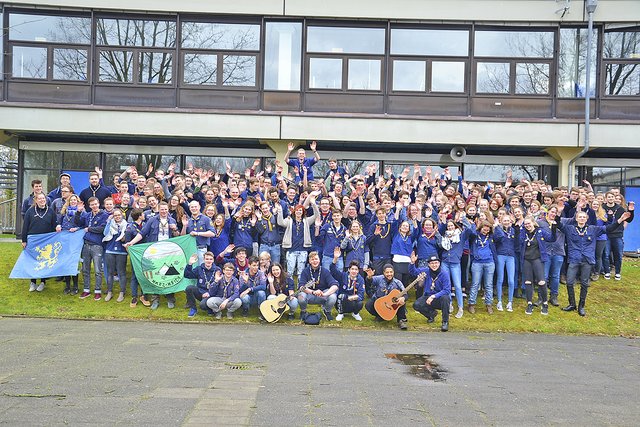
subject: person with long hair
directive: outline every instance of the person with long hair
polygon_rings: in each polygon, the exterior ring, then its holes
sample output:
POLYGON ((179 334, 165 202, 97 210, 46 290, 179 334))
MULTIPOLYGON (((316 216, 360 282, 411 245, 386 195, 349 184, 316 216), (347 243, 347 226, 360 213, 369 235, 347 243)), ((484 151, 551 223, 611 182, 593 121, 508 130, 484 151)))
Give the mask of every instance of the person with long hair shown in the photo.
POLYGON ((127 222, 122 213, 119 209, 115 209, 110 217, 108 217, 104 230, 104 237, 101 241, 105 242, 105 263, 109 274, 105 274, 107 286, 107 295, 104 297, 106 302, 110 301, 113 295, 113 284, 114 282, 113 273, 116 273, 119 280, 120 290, 117 302, 122 302, 124 299, 127 281, 126 276, 127 252, 123 246, 127 222))
POLYGON ((493 314, 493 282, 495 267, 496 250, 494 242, 492 223, 485 220, 479 220, 477 227, 472 223, 470 237, 470 253, 472 257, 472 284, 469 295, 468 311, 473 314, 475 311, 476 300, 480 284, 484 287, 484 301, 488 314, 493 314))
POLYGON ((338 294, 336 304, 338 313, 336 317, 336 321, 342 321, 345 313, 350 313, 355 320, 362 321, 362 318, 359 313, 363 309, 365 288, 364 279, 360 274, 360 264, 358 260, 351 260, 348 264, 347 272, 341 271, 337 266, 337 261, 341 255, 341 251, 339 247, 334 248, 334 256, 332 264, 330 266, 330 272, 334 279, 338 281, 338 294))
POLYGON ((435 255, 439 256, 442 237, 438 231, 438 227, 436 221, 432 218, 428 217, 422 221, 421 232, 418 236, 416 242, 416 254, 417 258, 416 267, 420 268, 424 268, 428 267, 428 262, 429 258, 435 255))
POLYGON ((225 214, 216 214, 213 223, 214 227, 213 232, 214 236, 210 238, 208 249, 213 253, 216 258, 225 251, 225 249, 229 247, 230 243, 229 236, 229 232, 231 224, 231 218, 225 218, 225 214))
POLYGON ((449 274, 452 283, 454 287, 458 310, 455 317, 460 318, 464 315, 462 288, 462 280, 461 259, 465 244, 471 234, 470 224, 464 215, 458 215, 463 225, 459 225, 453 220, 445 220, 446 213, 440 215, 440 234, 442 235, 441 244, 442 253, 441 257, 441 267, 444 272, 449 274))
POLYGON ((496 250, 497 260, 496 264, 497 280, 497 311, 503 311, 502 296, 502 292, 505 274, 505 269, 507 278, 508 290, 508 301, 505 309, 509 312, 513 312, 513 301, 515 286, 516 263, 515 258, 517 244, 516 239, 515 230, 513 226, 513 221, 510 215, 504 214, 500 220, 500 225, 496 226, 493 233, 496 250))
POLYGON ((291 320, 295 319, 295 313, 299 305, 295 290, 295 285, 293 280, 282 267, 278 262, 271 264, 267 277, 268 287, 267 300, 274 299, 279 295, 283 294, 287 296, 287 304, 289 307, 288 319, 291 320))
MULTIPOLYGON (((605 233, 596 238, 595 262, 595 266, 591 276, 591 281, 598 281, 600 274, 604 274, 605 271, 603 265, 609 265, 609 253, 605 251, 607 244, 607 234, 605 233), (605 259, 605 253, 606 255, 606 262, 605 259)), ((590 218, 591 225, 603 226, 607 225, 607 215, 600 201, 595 198, 591 203, 590 207, 593 214, 593 218, 590 218)))
POLYGON ((353 260, 358 261, 359 265, 366 269, 369 264, 369 249, 366 243, 366 236, 363 234, 361 222, 357 221, 353 221, 350 226, 349 230, 346 231, 344 239, 340 243, 340 248, 345 254, 345 265, 350 265, 353 260))
MULTIPOLYGON (((607 231, 607 245, 613 257, 615 272, 615 280, 621 280, 621 271, 623 251, 623 244, 624 222, 630 223, 633 220, 633 209, 628 209, 632 212, 630 217, 626 220, 621 222, 618 221, 626 210, 622 205, 616 202, 616 194, 610 191, 605 194, 606 203, 603 207, 607 215, 607 224, 618 224, 607 231)), ((610 279, 610 273, 605 263, 605 279, 610 279)), ((630 208, 634 203, 630 201, 630 208)), ((622 202, 622 199, 618 199, 622 202)))
MULTIPOLYGON (((547 262, 544 263, 545 271, 545 275, 550 292, 549 303, 554 306, 559 306, 558 300, 560 277, 560 273, 566 256, 565 249, 565 238, 564 233, 560 230, 556 230, 556 241, 547 243, 547 249, 549 257, 547 262)), ((557 206, 551 206, 543 217, 537 221, 538 225, 542 228, 550 231, 554 221, 558 221, 558 210, 557 206)))
MULTIPOLYGON (((66 201, 60 210, 60 215, 58 215, 58 224, 56 228, 57 231, 63 231, 76 232, 79 228, 76 222, 77 217, 76 213, 83 210, 83 208, 80 204, 80 198, 75 194, 71 194, 66 200, 66 201)), ((63 292, 66 294, 77 295, 78 293, 78 274, 71 276, 64 276, 65 287, 63 292), (71 287, 71 282, 73 282, 73 287, 71 287)))

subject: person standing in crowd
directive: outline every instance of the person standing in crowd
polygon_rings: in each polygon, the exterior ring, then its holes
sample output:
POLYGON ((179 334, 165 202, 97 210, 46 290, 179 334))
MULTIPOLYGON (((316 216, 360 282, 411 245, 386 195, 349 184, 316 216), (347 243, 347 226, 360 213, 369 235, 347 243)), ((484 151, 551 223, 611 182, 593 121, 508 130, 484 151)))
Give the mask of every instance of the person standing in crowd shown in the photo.
POLYGON ((71 187, 71 176, 67 173, 61 173, 58 180, 59 186, 49 192, 48 197, 50 201, 54 201, 62 197, 62 187, 71 187))
MULTIPOLYGON (((21 214, 24 220, 27 210, 31 208, 35 203, 35 199, 38 194, 43 193, 42 181, 38 179, 31 180, 32 193, 23 201, 21 209, 21 214)), ((45 201, 47 206, 51 205, 51 201, 45 194, 45 201)))
MULTIPOLYGON (((331 220, 322 226, 320 216, 318 216, 315 222, 315 229, 318 243, 321 248, 322 258, 322 267, 329 270, 334 260, 334 248, 339 247, 345 237, 346 228, 342 223, 342 212, 338 209, 334 208, 331 212, 331 220)), ((344 260, 340 256, 336 261, 336 268, 340 271, 344 271, 344 260)))
POLYGON ((497 258, 496 268, 497 272, 497 311, 503 311, 502 297, 503 295, 502 289, 506 270, 506 274, 508 287, 508 300, 506 308, 508 312, 513 312, 513 301, 515 286, 515 258, 517 242, 515 236, 515 231, 512 225, 512 219, 510 215, 506 214, 501 218, 501 225, 494 228, 493 238, 495 243, 497 258))
MULTIPOLYGON (((618 221, 626 211, 623 207, 616 203, 616 194, 609 190, 605 195, 606 204, 603 206, 607 216, 607 224, 618 224, 607 231, 607 245, 612 256, 615 270, 615 280, 621 280, 621 271, 624 242, 623 244, 624 222, 630 223, 633 219, 633 214, 626 221, 618 221)), ((604 279, 610 279, 610 271, 605 268, 605 272, 604 279)))
MULTIPOLYGON (((33 205, 25 211, 21 237, 23 250, 27 247, 28 240, 28 236, 49 233, 56 231, 57 219, 55 214, 52 209, 48 206, 48 200, 46 195, 41 191, 33 193, 33 205)), ((46 279, 42 278, 37 286, 37 279, 31 279, 30 283, 29 292, 37 291, 42 292, 45 287, 46 279)))
POLYGON ((301 182, 305 179, 309 182, 314 181, 313 165, 320 161, 320 156, 317 151, 317 141, 312 141, 310 148, 314 154, 314 158, 307 158, 305 148, 299 148, 297 154, 297 158, 293 159, 290 159, 290 155, 295 147, 293 142, 288 143, 287 152, 284 157, 285 163, 298 170, 298 175, 301 182))
POLYGON ((96 167, 94 172, 89 172, 89 187, 85 188, 80 192, 79 196, 83 203, 87 206, 89 205, 89 199, 93 197, 99 201, 99 207, 102 207, 105 199, 111 196, 110 191, 104 186, 100 184, 100 180, 102 177, 102 171, 100 168, 96 167))
POLYGON ((477 295, 480 285, 483 284, 485 304, 488 314, 493 314, 493 282, 495 267, 496 250, 493 237, 492 226, 490 222, 486 221, 481 221, 478 227, 472 226, 470 237, 470 252, 472 259, 471 269, 472 273, 472 284, 469 296, 469 312, 474 314, 477 295))
POLYGON ((261 259, 263 253, 269 253, 270 259, 280 263, 282 236, 277 221, 277 215, 273 214, 271 206, 269 202, 265 201, 259 204, 259 207, 256 211, 257 218, 256 229, 259 239, 259 252, 261 259))
MULTIPOLYGON (((57 217, 57 224, 56 231, 63 231, 76 232, 79 228, 76 222, 76 213, 83 210, 83 208, 80 204, 80 200, 78 196, 74 194, 67 197, 65 202, 60 211, 60 213, 57 217)), ((65 287, 63 292, 66 294, 77 295, 78 293, 78 276, 77 274, 73 276, 65 276, 63 280, 65 281, 65 287), (71 281, 73 281, 73 287, 71 287, 71 281)), ((63 187, 62 191, 64 192, 67 187, 63 187)))
MULTIPOLYGON (((139 207, 132 210, 130 215, 131 221, 126 227, 124 239, 124 245, 125 249, 129 247, 132 240, 138 235, 142 233, 142 229, 145 218, 143 211, 139 207)), ((132 298, 130 305, 131 308, 136 308, 138 301, 138 291, 139 283, 133 269, 133 260, 131 260, 131 267, 132 275, 130 283, 132 298)), ((145 297, 142 292, 139 299, 144 306, 150 306, 151 304, 145 297)), ((140 239, 137 243, 145 243, 144 239, 140 239)))
POLYGON ((90 197, 87 201, 90 210, 76 213, 79 217, 76 222, 80 228, 85 228, 84 242, 82 253, 83 292, 80 296, 81 300, 91 296, 91 265, 93 262, 95 281, 94 300, 98 301, 102 299, 101 291, 102 287, 103 265, 103 254, 104 250, 102 242, 103 237, 108 215, 105 211, 100 209, 100 202, 97 197, 90 197))
POLYGON ((113 273, 116 273, 120 284, 120 291, 116 302, 123 302, 126 290, 126 274, 127 252, 123 245, 127 225, 127 221, 123 217, 122 212, 117 208, 106 222, 103 241, 105 245, 105 254, 104 256, 108 272, 105 276, 107 284, 107 295, 104 297, 106 302, 110 301, 113 295, 113 281, 114 283, 113 273))
POLYGON ((208 250, 208 246, 210 242, 210 238, 214 237, 214 225, 211 219, 200 212, 200 204, 193 199, 189 204, 190 217, 184 216, 181 220, 185 229, 185 233, 195 237, 196 239, 198 261, 198 265, 204 263, 204 255, 208 250))
MULTIPOLYGON (((545 271, 545 277, 547 281, 550 292, 549 304, 555 306, 559 306, 558 297, 559 292, 560 274, 565 257, 565 237, 563 232, 559 228, 556 232, 556 240, 552 242, 547 242, 547 249, 549 257, 548 261, 544 263, 545 271)), ((540 228, 551 231, 552 223, 559 220, 557 213, 557 206, 550 206, 545 216, 537 221, 540 228)))

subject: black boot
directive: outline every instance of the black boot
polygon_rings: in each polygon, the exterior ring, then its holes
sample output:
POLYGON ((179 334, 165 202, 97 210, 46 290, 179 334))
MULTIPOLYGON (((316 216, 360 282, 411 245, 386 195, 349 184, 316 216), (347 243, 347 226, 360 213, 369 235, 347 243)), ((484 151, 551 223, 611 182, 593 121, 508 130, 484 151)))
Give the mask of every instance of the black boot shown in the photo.
POLYGON ((580 293, 580 298, 578 308, 578 314, 581 316, 585 316, 586 314, 584 307, 585 307, 586 300, 588 289, 589 288, 585 286, 581 286, 580 293))
POLYGON ((575 294, 574 290, 574 286, 570 285, 567 285, 567 292, 569 301, 569 305, 561 309, 564 311, 572 311, 576 310, 575 294))
POLYGON ((71 290, 70 285, 70 278, 68 277, 64 277, 65 283, 65 287, 63 291, 63 292, 65 295, 70 294, 71 290))

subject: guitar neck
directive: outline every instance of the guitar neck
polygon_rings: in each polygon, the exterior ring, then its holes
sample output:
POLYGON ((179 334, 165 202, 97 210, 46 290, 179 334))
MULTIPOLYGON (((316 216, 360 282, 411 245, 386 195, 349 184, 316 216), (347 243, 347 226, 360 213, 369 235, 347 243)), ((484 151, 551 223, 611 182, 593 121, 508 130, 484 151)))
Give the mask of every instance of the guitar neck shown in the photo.
POLYGON ((401 292, 399 296, 403 296, 407 294, 409 290, 410 290, 419 282, 425 278, 421 276, 423 275, 420 275, 412 282, 407 286, 405 287, 404 291, 401 292))

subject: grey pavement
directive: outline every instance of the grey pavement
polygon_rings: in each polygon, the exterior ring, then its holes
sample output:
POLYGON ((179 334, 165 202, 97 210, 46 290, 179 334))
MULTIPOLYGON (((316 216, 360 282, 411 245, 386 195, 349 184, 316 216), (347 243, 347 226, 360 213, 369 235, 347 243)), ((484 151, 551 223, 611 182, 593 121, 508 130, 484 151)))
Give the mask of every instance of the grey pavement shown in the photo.
POLYGON ((423 333, 398 331, 366 331, 286 325, 194 324, 1 318, 0 323, 0 425, 261 425, 265 426, 468 425, 640 425, 640 341, 620 338, 559 336, 527 334, 423 333), (408 366, 384 356, 390 353, 427 354, 446 371, 443 381, 431 381, 412 375, 408 366))

